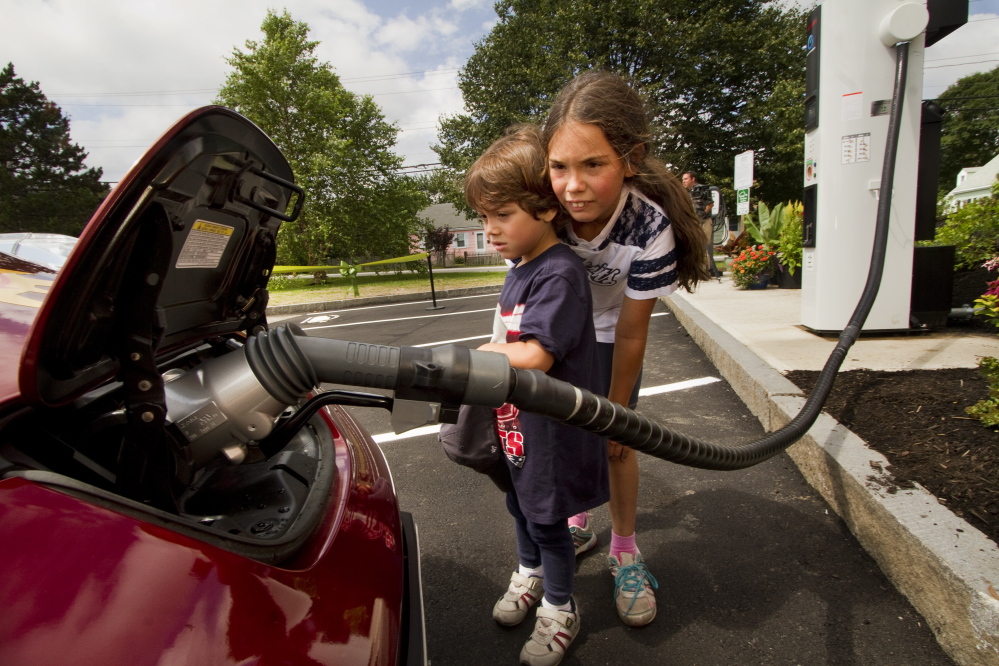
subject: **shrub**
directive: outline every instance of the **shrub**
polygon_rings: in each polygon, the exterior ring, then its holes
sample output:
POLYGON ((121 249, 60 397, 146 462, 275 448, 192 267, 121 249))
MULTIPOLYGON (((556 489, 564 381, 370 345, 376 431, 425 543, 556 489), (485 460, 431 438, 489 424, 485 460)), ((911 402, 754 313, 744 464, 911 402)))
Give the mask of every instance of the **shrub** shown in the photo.
MULTIPOLYGON (((987 380, 989 388, 989 397, 965 409, 966 413, 978 419, 986 426, 999 426, 999 360, 994 357, 983 357, 979 363, 979 372, 987 380)), ((985 317, 986 321, 994 326, 999 327, 999 295, 995 292, 999 291, 999 280, 989 283, 990 290, 975 301, 976 313, 985 317)), ((994 268, 999 261, 999 256, 992 258, 984 264, 986 268, 994 268)))
POLYGON ((999 426, 999 359, 992 357, 984 357, 979 364, 979 373, 987 380, 989 387, 989 397, 965 409, 966 413, 978 419, 986 426, 999 426))
POLYGON ((765 275, 771 275, 774 269, 774 259, 776 252, 768 246, 762 244, 757 246, 749 246, 733 259, 731 267, 731 272, 734 283, 741 288, 745 288, 758 281, 765 275))
POLYGON ((998 183, 992 187, 993 197, 968 202, 958 210, 949 214, 945 222, 937 229, 934 241, 925 244, 936 245, 953 245, 955 249, 955 268, 972 269, 995 256, 999 250, 999 187, 998 183))
POLYGON ((801 202, 790 202, 784 207, 783 222, 776 246, 778 260, 793 275, 801 265, 802 257, 803 227, 803 206, 801 202))
POLYGON ((754 220, 753 214, 746 215, 744 219, 745 226, 755 243, 770 246, 776 245, 778 241, 784 221, 784 204, 778 204, 771 210, 762 200, 758 205, 756 217, 759 221, 754 220))

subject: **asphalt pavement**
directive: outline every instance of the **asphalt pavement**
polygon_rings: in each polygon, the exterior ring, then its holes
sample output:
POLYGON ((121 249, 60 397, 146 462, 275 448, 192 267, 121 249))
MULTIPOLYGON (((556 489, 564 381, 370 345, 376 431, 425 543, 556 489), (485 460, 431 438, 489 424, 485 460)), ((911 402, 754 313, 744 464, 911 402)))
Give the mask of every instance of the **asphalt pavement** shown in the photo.
MULTIPOLYGON (((610 537, 606 507, 593 512, 600 546, 578 561, 576 597, 582 612, 582 631, 562 664, 669 664, 930 665, 955 663, 939 645, 927 621, 896 588, 824 496, 810 485, 790 456, 784 454, 740 472, 714 472, 685 467, 642 455, 638 543, 658 582, 659 617, 647 628, 628 628, 617 619, 612 602, 613 581, 604 562, 610 537)), ((433 664, 513 664, 531 629, 529 622, 512 630, 495 625, 489 614, 516 564, 512 526, 500 493, 485 479, 445 458, 432 432, 398 439, 391 433, 388 414, 370 409, 351 409, 358 421, 379 440, 392 468, 401 508, 414 514, 420 532, 429 658, 433 664)), ((747 405, 759 391, 737 378, 732 384, 698 345, 700 335, 686 319, 704 318, 687 301, 673 313, 660 303, 651 324, 643 386, 654 390, 640 399, 639 411, 673 429, 707 441, 733 446, 756 440, 765 432, 757 415, 747 405)), ((439 310, 429 310, 427 301, 305 313, 268 313, 272 322, 279 318, 300 322, 309 334, 391 345, 435 345, 450 340, 473 347, 484 342, 491 328, 495 294, 451 299, 448 293, 438 293, 439 310)))

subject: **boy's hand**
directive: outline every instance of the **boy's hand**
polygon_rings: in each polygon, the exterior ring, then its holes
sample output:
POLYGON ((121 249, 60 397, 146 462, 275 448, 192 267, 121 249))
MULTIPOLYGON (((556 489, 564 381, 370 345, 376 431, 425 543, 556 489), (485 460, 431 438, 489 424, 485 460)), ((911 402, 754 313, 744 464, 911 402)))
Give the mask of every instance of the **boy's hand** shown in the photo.
POLYGON ((608 440, 608 447, 609 459, 613 460, 616 458, 623 462, 633 450, 621 444, 620 443, 608 440))
POLYGON ((507 356, 512 367, 520 369, 537 369, 547 373, 554 363, 555 357, 542 346, 537 340, 532 338, 524 341, 505 343, 486 343, 477 348, 481 351, 489 351, 503 354, 507 356))

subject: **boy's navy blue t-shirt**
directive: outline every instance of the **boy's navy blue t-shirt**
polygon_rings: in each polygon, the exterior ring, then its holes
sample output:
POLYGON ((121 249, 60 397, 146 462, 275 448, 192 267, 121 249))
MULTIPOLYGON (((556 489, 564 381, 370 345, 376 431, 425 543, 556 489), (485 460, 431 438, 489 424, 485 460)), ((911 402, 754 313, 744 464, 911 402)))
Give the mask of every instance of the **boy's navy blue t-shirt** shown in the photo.
MULTIPOLYGON (((595 393, 599 391, 599 370, 588 276, 583 263, 569 247, 559 243, 525 265, 510 268, 499 299, 497 329, 492 340, 496 342, 513 342, 535 339, 556 359, 547 374, 595 393)), ((607 446, 604 438, 529 412, 520 412, 509 404, 498 411, 499 430, 521 510, 531 522, 551 524, 609 501, 607 446)))

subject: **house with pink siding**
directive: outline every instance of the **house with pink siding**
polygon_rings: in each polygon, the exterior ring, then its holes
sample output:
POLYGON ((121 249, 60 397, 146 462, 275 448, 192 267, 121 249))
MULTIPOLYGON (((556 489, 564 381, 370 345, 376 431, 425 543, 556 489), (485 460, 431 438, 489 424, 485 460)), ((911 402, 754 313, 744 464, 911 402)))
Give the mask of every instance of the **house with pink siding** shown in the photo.
POLYGON ((486 240, 481 222, 478 218, 468 219, 451 204, 435 204, 420 212, 419 217, 429 219, 437 228, 448 226, 454 234, 454 239, 448 251, 448 266, 463 263, 467 265, 500 265, 504 263, 502 258, 486 240), (456 257, 460 257, 457 263, 456 257))

